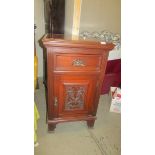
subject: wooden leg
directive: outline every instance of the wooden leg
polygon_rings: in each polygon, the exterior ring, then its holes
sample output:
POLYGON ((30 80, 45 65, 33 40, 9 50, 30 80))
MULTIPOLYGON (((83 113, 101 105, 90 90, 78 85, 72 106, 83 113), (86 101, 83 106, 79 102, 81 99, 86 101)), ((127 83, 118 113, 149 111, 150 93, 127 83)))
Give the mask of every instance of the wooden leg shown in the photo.
POLYGON ((93 128, 94 126, 94 124, 95 120, 88 120, 87 123, 88 128, 93 128))
POLYGON ((55 128, 56 128, 56 124, 48 124, 48 131, 50 132, 54 132, 55 128))

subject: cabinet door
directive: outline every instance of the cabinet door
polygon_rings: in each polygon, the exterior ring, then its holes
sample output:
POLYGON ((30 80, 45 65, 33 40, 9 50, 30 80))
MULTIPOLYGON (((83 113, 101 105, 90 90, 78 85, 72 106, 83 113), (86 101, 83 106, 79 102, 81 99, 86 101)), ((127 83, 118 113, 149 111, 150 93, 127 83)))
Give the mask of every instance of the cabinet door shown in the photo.
POLYGON ((60 75, 54 77, 54 92, 55 102, 57 102, 57 116, 60 117, 69 117, 77 115, 86 115, 91 114, 92 110, 93 110, 93 106, 95 94, 97 87, 97 80, 96 76, 83 76, 77 75, 72 76, 68 75, 60 75))

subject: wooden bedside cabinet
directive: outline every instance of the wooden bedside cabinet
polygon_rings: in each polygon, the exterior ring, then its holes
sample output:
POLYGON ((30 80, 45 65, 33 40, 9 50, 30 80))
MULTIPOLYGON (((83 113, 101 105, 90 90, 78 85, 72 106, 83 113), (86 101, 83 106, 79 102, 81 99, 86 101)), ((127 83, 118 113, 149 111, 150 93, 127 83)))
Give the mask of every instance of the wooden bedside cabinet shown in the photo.
POLYGON ((52 38, 51 39, 47 34, 42 40, 44 48, 45 47, 47 55, 47 116, 47 120, 49 132, 55 129, 57 123, 72 121, 87 121, 88 127, 93 127, 95 122, 97 109, 103 80, 107 62, 108 56, 109 51, 115 47, 112 43, 102 44, 96 41, 76 40, 66 39, 61 36, 57 35, 52 38))

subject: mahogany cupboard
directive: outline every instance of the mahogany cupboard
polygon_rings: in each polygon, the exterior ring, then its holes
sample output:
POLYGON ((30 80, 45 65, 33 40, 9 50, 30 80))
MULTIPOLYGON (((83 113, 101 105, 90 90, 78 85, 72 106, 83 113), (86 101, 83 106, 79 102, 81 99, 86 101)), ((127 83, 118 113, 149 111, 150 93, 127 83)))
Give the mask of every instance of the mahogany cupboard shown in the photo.
POLYGON ((63 36, 56 35, 51 38, 47 35, 45 35, 42 40, 44 48, 46 49, 47 67, 46 66, 47 75, 46 79, 47 83, 47 116, 48 130, 52 132, 55 128, 57 123, 72 121, 87 121, 88 127, 93 127, 96 119, 96 115, 100 94, 105 72, 107 61, 109 51, 113 49, 114 45, 110 43, 103 44, 98 41, 79 40, 74 40, 67 38, 63 38, 63 36))

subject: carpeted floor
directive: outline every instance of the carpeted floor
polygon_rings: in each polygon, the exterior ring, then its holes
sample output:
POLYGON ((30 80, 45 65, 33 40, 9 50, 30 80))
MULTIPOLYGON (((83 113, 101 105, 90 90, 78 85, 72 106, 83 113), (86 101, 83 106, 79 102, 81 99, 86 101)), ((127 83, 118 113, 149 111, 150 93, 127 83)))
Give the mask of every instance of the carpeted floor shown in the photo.
POLYGON ((121 115, 116 113, 109 112, 110 105, 109 100, 109 95, 101 95, 100 98, 97 114, 97 119, 95 122, 94 129, 88 129, 86 123, 87 122, 76 122, 62 123, 58 124, 54 133, 47 133, 46 114, 45 91, 41 78, 39 81, 39 89, 36 90, 35 95, 35 101, 39 110, 40 118, 38 122, 38 128, 37 132, 38 136, 38 141, 39 145, 34 149, 34 154, 37 155, 120 155, 121 153, 121 115))

